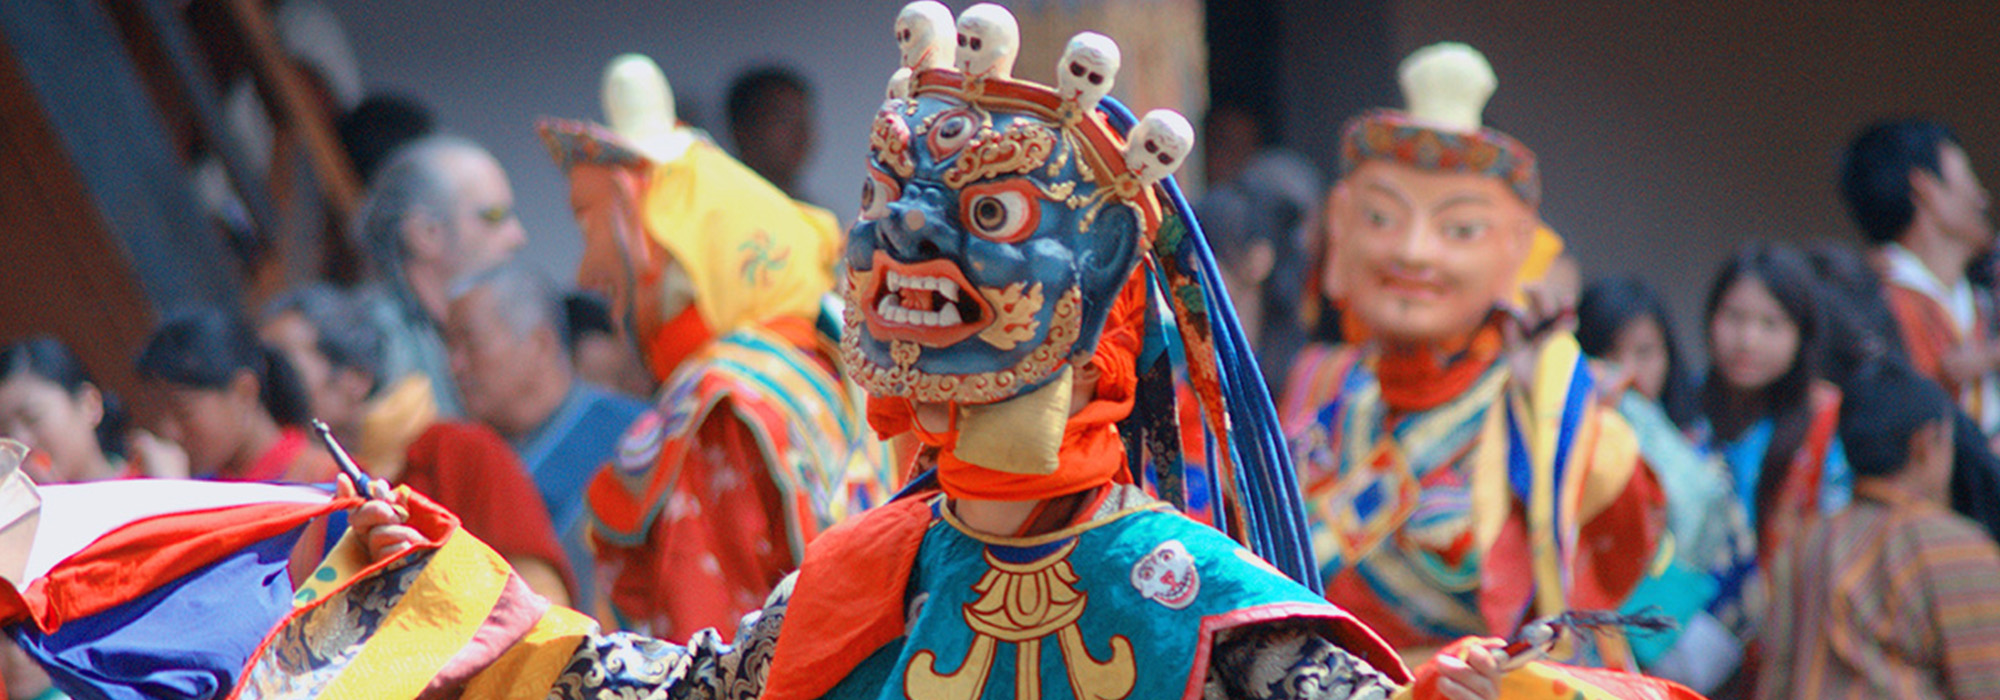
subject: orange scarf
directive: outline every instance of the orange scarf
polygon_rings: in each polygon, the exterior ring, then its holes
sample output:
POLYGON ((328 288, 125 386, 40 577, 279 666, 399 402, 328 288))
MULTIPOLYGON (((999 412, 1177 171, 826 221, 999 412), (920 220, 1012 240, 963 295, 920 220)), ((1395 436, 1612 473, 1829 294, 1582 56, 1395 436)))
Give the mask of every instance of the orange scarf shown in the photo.
POLYGON ((957 442, 957 411, 952 411, 952 424, 943 432, 926 431, 915 417, 914 405, 905 397, 870 397, 868 408, 869 423, 883 438, 910 432, 925 446, 937 449, 938 479, 944 491, 953 498, 1006 501, 1043 500, 1080 492, 1111 482, 1129 483, 1125 449, 1115 424, 1130 414, 1136 392, 1136 359, 1144 334, 1143 323, 1147 297, 1143 268, 1134 271, 1111 310, 1097 348, 1088 365, 1099 373, 1093 399, 1067 420, 1059 455, 1059 466, 1054 474, 1021 474, 992 469, 957 458, 953 452, 957 442))
POLYGON ((1421 412, 1440 406, 1464 394, 1492 365, 1500 356, 1504 343, 1499 323, 1505 318, 1496 313, 1469 336, 1457 344, 1442 346, 1421 345, 1384 348, 1377 361, 1376 373, 1384 401, 1392 411, 1399 413, 1421 412))

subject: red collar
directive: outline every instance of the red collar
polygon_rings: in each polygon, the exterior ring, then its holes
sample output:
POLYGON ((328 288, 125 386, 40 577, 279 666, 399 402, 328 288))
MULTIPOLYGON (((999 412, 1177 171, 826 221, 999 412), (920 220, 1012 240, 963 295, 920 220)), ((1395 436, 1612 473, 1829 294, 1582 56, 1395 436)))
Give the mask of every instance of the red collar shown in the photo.
POLYGON ((1435 408, 1464 394, 1499 358, 1504 342, 1496 316, 1491 318, 1466 339, 1462 347, 1450 348, 1425 347, 1406 349, 1385 349, 1378 358, 1376 372, 1383 399, 1394 412, 1401 413, 1420 412, 1435 408))

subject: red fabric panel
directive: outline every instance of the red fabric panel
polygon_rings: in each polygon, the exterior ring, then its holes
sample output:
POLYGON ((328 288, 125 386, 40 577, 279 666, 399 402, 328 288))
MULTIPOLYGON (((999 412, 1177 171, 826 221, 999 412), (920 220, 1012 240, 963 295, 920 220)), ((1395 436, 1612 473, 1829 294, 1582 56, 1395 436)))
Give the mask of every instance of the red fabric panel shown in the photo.
POLYGON ((518 456, 500 436, 485 426, 461 422, 438 422, 427 429, 407 448, 403 483, 457 515, 464 528, 508 560, 523 557, 541 560, 557 568, 571 592, 577 587, 540 496, 518 456))
MULTIPOLYGON (((700 629, 734 630, 742 614, 761 608, 767 594, 797 562, 786 529, 785 501, 774 482, 756 437, 726 400, 711 411, 693 436, 677 470, 666 463, 654 468, 673 477, 673 493, 667 496, 641 547, 600 547, 597 559, 614 573, 608 577, 613 605, 626 622, 664 639, 681 641, 700 629)), ((672 459, 672 450, 662 453, 662 459, 672 459)))
POLYGON ((1664 528, 1665 495, 1652 472, 1642 464, 1628 481, 1624 492, 1597 517, 1584 524, 1580 532, 1575 564, 1575 577, 1569 604, 1572 609, 1617 609, 1646 575, 1664 528), (1649 556, 1633 556, 1644 552, 1649 556))
POLYGON ((532 591, 518 575, 510 574, 500 597, 471 640, 440 669, 420 697, 431 698, 455 697, 475 675, 485 670, 527 635, 541 620, 550 607, 548 600, 532 591))
POLYGON ((239 506, 164 515, 137 521, 110 532, 67 559, 22 592, 0 582, 0 622, 10 624, 31 618, 44 632, 53 633, 65 622, 99 613, 173 581, 252 544, 283 534, 321 515, 359 503, 352 499, 319 504, 279 503, 239 506))
POLYGON ((1943 359, 1958 347, 1961 342, 1955 332, 1953 322, 1945 310, 1924 293, 1885 282, 1884 295, 1897 322, 1903 344, 1913 369, 1937 382, 1953 396, 1959 396, 1961 387, 1947 378, 1943 368, 1943 359))
POLYGON ((1489 634, 1511 634, 1525 621, 1531 609, 1536 583, 1525 515, 1515 501, 1498 535, 1482 561, 1480 607, 1489 634))
POLYGON ((869 656, 904 633, 904 596, 916 555, 931 522, 930 497, 910 496, 879 507, 823 532, 806 554, 773 656, 763 698, 767 700, 807 700, 823 696, 869 656), (784 635, 784 630, 799 630, 805 633, 784 635))

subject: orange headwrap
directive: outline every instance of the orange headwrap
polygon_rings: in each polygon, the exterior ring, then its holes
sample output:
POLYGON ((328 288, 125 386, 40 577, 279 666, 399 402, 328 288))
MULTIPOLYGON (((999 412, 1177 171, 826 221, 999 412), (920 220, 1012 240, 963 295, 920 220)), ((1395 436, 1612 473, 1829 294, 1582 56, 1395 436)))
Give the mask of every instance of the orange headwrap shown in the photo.
POLYGON ((1110 310, 1099 343, 1088 365, 1099 374, 1092 400, 1069 418, 1065 426, 1057 470, 1051 474, 1026 474, 997 470, 961 460, 952 453, 957 442, 957 412, 953 411, 953 423, 946 431, 933 433, 922 428, 907 397, 870 397, 867 416, 872 427, 885 438, 912 431, 923 444, 938 449, 938 478, 946 493, 955 498, 1007 501, 1043 500, 1080 492, 1114 481, 1129 482, 1126 454, 1115 424, 1129 415, 1133 406, 1137 381, 1136 358, 1143 340, 1147 292, 1144 270, 1136 269, 1110 310))

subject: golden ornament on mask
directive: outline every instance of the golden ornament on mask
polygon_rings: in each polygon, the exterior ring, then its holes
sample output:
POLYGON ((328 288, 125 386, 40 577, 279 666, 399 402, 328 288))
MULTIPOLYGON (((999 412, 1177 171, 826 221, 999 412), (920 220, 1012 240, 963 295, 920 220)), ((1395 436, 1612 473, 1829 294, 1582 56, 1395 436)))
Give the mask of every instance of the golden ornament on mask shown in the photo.
POLYGON ((1021 381, 1038 381, 1049 376, 1067 360, 1081 331, 1081 291, 1072 286, 1053 308, 1048 334, 1043 343, 1011 368, 967 375, 942 375, 923 373, 912 367, 891 369, 875 364, 860 345, 865 329, 860 308, 850 302, 844 309, 841 358, 862 388, 878 396, 906 396, 914 400, 932 402, 987 403, 1011 397, 1017 392, 1015 388, 1021 381))
MULTIPOLYGON (((1060 132, 1066 147, 1057 149, 1055 157, 1050 160, 1044 173, 1048 177, 1055 177, 1060 174, 1071 158, 1071 154, 1079 149, 1072 128, 1065 127, 1060 132)), ((1075 182, 1071 181, 1066 181, 1062 184, 1073 190, 1075 182)))
POLYGON ((883 109, 877 116, 870 134, 870 148, 876 160, 902 178, 907 179, 914 174, 914 165, 909 149, 909 131, 906 123, 891 110, 883 109))
POLYGON ((1024 174, 1045 164, 1054 150, 1055 140, 1054 133, 1046 126, 1035 122, 1017 121, 1008 126, 1004 132, 983 131, 968 145, 943 178, 946 186, 960 190, 969 184, 1001 175, 1024 174))
POLYGON ((899 340, 891 342, 891 357, 899 369, 908 371, 920 357, 921 350, 917 343, 899 340))
POLYGON ((1044 304, 1041 282, 1029 287, 1023 282, 1016 282, 1003 289, 983 287, 977 289, 995 312, 995 320, 981 331, 978 337, 1001 351, 1011 350, 1022 342, 1032 339, 1038 329, 1039 322, 1034 318, 1044 304))
MULTIPOLYGON (((912 137, 919 137, 926 136, 933 127, 935 122, 946 114, 949 114, 956 110, 944 110, 935 112, 921 119, 912 131, 912 137)), ((915 99, 911 100, 913 106, 919 103, 915 99)))
POLYGON ((1042 196, 1047 199, 1063 203, 1073 209, 1077 206, 1071 203, 1077 182, 1068 180, 1051 185, 1044 185, 1039 182, 1035 183, 1042 196))

